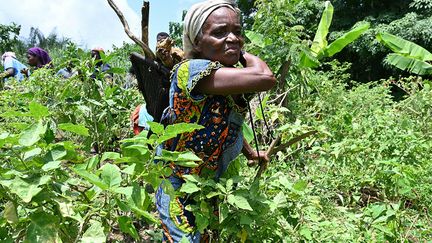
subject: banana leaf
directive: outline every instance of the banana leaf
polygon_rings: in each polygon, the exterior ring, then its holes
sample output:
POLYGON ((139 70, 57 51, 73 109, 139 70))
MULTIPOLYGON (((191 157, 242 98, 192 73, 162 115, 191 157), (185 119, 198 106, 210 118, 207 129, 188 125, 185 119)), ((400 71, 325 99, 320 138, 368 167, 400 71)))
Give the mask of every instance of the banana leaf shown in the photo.
POLYGON ((325 8, 321 17, 321 19, 311 47, 312 53, 316 56, 321 52, 327 47, 327 34, 328 36, 330 26, 332 22, 333 13, 334 9, 332 5, 329 1, 325 1, 325 8))
POLYGON ((330 57, 339 52, 349 44, 353 42, 362 35, 365 31, 369 29, 370 25, 369 23, 364 23, 346 33, 345 34, 334 41, 324 50, 324 56, 326 57, 330 57))
POLYGON ((432 65, 424 61, 409 57, 400 54, 394 53, 392 53, 387 55, 384 61, 387 63, 400 69, 412 73, 420 75, 428 75, 432 74, 432 65))
POLYGON ((376 37, 380 42, 389 48, 394 52, 403 56, 410 58, 412 58, 423 61, 432 61, 432 55, 429 51, 418 45, 414 43, 399 37, 392 35, 388 33, 379 33, 376 37))

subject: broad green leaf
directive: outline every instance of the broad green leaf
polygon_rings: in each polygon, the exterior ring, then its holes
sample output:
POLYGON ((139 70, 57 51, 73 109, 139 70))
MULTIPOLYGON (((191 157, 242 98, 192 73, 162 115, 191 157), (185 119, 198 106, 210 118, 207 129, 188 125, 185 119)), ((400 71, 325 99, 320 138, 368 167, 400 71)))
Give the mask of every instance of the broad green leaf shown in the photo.
POLYGON ((229 203, 234 206, 238 207, 238 208, 246 210, 253 211, 253 210, 247 200, 247 199, 241 196, 237 195, 233 196, 235 195, 229 194, 227 198, 228 202, 229 203))
POLYGON ((23 158, 24 161, 27 161, 35 156, 37 156, 41 154, 42 150, 41 148, 35 148, 31 150, 24 153, 23 158))
POLYGON ((274 211, 275 209, 283 207, 287 205, 287 199, 283 192, 279 192, 274 198, 272 204, 270 206, 271 211, 274 211))
POLYGON ((118 166, 111 164, 105 164, 100 170, 102 171, 101 176, 103 182, 109 186, 109 188, 119 187, 122 180, 120 170, 118 167, 118 166))
POLYGON ((50 182, 50 176, 44 176, 42 177, 30 180, 24 180, 18 177, 15 178, 10 185, 10 190, 14 193, 24 201, 24 202, 29 203, 33 197, 39 193, 42 189, 42 188, 38 186, 46 184, 49 180, 50 182))
POLYGON ((209 223, 209 221, 207 217, 203 214, 200 212, 194 212, 195 220, 197 227, 200 233, 204 233, 204 230, 208 227, 209 223))
POLYGON ((303 180, 298 180, 293 186, 294 189, 298 191, 304 191, 307 187, 307 181, 303 180))
POLYGON ((107 190, 109 187, 109 185, 103 182, 97 175, 87 172, 87 171, 74 168, 71 168, 71 170, 92 184, 95 185, 103 190, 107 190))
POLYGON ((200 166, 198 164, 192 161, 176 161, 175 164, 179 166, 193 168, 200 166))
POLYGON ((34 101, 32 101, 29 105, 29 109, 31 116, 36 118, 38 119, 40 118, 49 116, 50 113, 49 112, 48 108, 34 101))
POLYGON ((229 210, 227 205, 223 203, 220 203, 219 206, 219 223, 221 223, 228 217, 229 211, 229 210))
POLYGON ((311 47, 312 54, 317 57, 320 52, 322 52, 327 46, 327 34, 328 36, 330 26, 332 22, 333 13, 334 9, 330 1, 326 1, 325 4, 325 8, 321 17, 321 19, 311 47))
POLYGON ((201 190, 196 184, 189 182, 185 182, 187 183, 184 183, 180 189, 181 192, 189 193, 190 194, 201 190))
POLYGON ((97 221, 90 221, 89 226, 89 227, 85 232, 82 237, 81 240, 82 243, 101 243, 106 242, 106 236, 101 222, 97 221))
POLYGON ((429 51, 422 47, 412 42, 391 34, 383 32, 384 33, 378 33, 376 37, 381 43, 389 48, 394 52, 403 56, 412 58, 423 61, 432 61, 432 55, 429 51))
POLYGON ((60 167, 61 163, 61 161, 53 161, 49 162, 43 165, 42 168, 43 171, 48 171, 56 169, 60 167))
POLYGON ((45 134, 47 127, 45 123, 44 125, 41 119, 38 123, 32 125, 27 129, 21 133, 19 140, 19 144, 23 146, 31 146, 39 141, 44 134, 45 134))
POLYGON ((43 243, 50 242, 61 242, 58 232, 58 226, 59 218, 51 214, 44 212, 37 212, 30 215, 31 222, 27 229, 25 241, 24 242, 32 243, 37 242, 43 243))
POLYGON ((408 72, 420 75, 432 74, 432 65, 425 61, 419 60, 412 58, 400 55, 401 54, 392 53, 387 55, 384 61, 388 64, 389 64, 404 71, 408 71, 408 72))
POLYGON ((248 143, 251 142, 254 137, 253 134, 252 128, 245 122, 243 122, 242 127, 242 133, 244 137, 244 138, 248 143))
POLYGON ((163 142, 175 137, 180 134, 190 132, 204 128, 203 126, 197 124, 191 123, 180 123, 178 124, 168 125, 165 130, 165 131, 161 137, 157 140, 159 144, 160 143, 163 142))
POLYGON ((263 35, 253 31, 247 30, 245 33, 246 37, 250 40, 252 44, 257 46, 261 48, 264 48, 265 46, 264 37, 263 35))
POLYGON ((102 163, 104 161, 108 159, 110 160, 114 160, 120 158, 120 154, 115 152, 104 152, 101 158, 100 163, 102 163))
POLYGON ((160 124, 156 122, 147 122, 150 127, 150 130, 156 134, 158 135, 162 135, 164 131, 164 129, 163 125, 160 124))
POLYGON ((47 162, 50 161, 56 161, 60 160, 66 156, 67 154, 67 153, 66 149, 62 146, 56 146, 48 152, 45 158, 47 162))
POLYGON ((331 43, 328 47, 326 47, 324 52, 326 57, 330 57, 339 52, 349 44, 353 42, 358 38, 366 31, 369 29, 370 25, 369 23, 364 23, 351 30, 331 43))
POLYGON ((316 57, 312 55, 310 51, 306 50, 304 50, 301 52, 300 61, 300 66, 304 67, 315 68, 319 66, 320 64, 320 63, 316 57))
POLYGON ((195 183, 199 183, 199 177, 196 175, 184 175, 183 178, 187 181, 195 183))
POLYGON ((251 225, 253 221, 248 215, 242 214, 240 217, 240 224, 243 225, 251 225))
POLYGON ((134 163, 126 167, 122 170, 122 174, 123 173, 130 175, 134 175, 135 173, 135 171, 136 163, 134 163))
POLYGON ((87 128, 83 125, 78 125, 70 123, 61 123, 63 124, 58 124, 58 127, 62 130, 74 133, 80 135, 85 136, 89 136, 89 133, 87 128))
POLYGON ((4 205, 3 216, 7 221, 7 222, 11 224, 15 224, 19 222, 19 220, 17 210, 15 204, 11 201, 9 201, 4 205))
POLYGON ((134 238, 136 240, 140 239, 137 231, 130 217, 124 216, 120 216, 118 219, 118 221, 120 228, 121 231, 128 234, 134 238))
POLYGON ((306 239, 309 241, 311 241, 313 239, 312 236, 312 231, 308 228, 305 226, 301 228, 299 232, 300 234, 301 235, 306 239))

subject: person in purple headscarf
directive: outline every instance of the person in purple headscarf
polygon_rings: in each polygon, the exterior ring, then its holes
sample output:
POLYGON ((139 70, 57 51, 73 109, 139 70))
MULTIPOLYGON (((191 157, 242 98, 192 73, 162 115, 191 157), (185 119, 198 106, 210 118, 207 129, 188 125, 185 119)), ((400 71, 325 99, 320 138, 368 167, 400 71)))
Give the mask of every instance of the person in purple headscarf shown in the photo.
POLYGON ((37 47, 33 47, 33 48, 28 49, 27 54, 28 64, 31 66, 36 68, 37 69, 42 67, 46 67, 51 68, 52 66, 51 59, 48 53, 48 52, 41 48, 37 47))

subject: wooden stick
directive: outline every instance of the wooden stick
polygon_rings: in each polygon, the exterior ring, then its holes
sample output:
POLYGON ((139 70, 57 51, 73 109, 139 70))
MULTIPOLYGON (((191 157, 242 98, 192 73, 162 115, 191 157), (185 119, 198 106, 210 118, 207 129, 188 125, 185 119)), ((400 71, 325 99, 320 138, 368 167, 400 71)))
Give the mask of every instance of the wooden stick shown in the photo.
POLYGON ((150 8, 149 3, 148 1, 143 1, 143 5, 141 9, 142 18, 141 22, 142 36, 141 41, 142 39, 143 43, 147 45, 148 47, 148 35, 149 17, 149 12, 150 8))
MULTIPOLYGON (((314 130, 305 133, 299 136, 295 137, 284 143, 276 147, 274 146, 281 140, 281 136, 279 135, 271 144, 268 150, 267 149, 267 154, 270 158, 270 156, 275 154, 278 152, 286 149, 295 143, 296 143, 307 137, 317 133, 317 132, 318 131, 314 130)), ((268 165, 268 162, 262 161, 264 162, 259 165, 259 169, 255 177, 254 181, 256 181, 260 178, 262 174, 266 169, 268 165)), ((255 165, 249 162, 248 163, 249 166, 255 165)))
POLYGON ((129 37, 131 39, 142 48, 146 57, 153 60, 155 59, 155 55, 145 43, 139 39, 130 31, 129 26, 123 14, 114 2, 113 0, 107 0, 112 9, 113 9, 119 18, 123 26, 126 33, 129 37))

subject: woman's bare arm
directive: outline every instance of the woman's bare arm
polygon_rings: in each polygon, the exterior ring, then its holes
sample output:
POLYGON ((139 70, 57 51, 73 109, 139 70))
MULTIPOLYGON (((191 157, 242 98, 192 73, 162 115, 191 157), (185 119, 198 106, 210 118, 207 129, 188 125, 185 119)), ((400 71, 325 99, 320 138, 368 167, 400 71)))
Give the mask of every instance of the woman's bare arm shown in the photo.
POLYGON ((248 93, 263 91, 271 89, 276 84, 276 80, 266 63, 259 58, 249 53, 245 53, 244 57, 246 61, 246 67, 240 68, 224 67, 214 71, 208 76, 199 82, 195 88, 196 91, 206 94, 225 95, 248 93))

